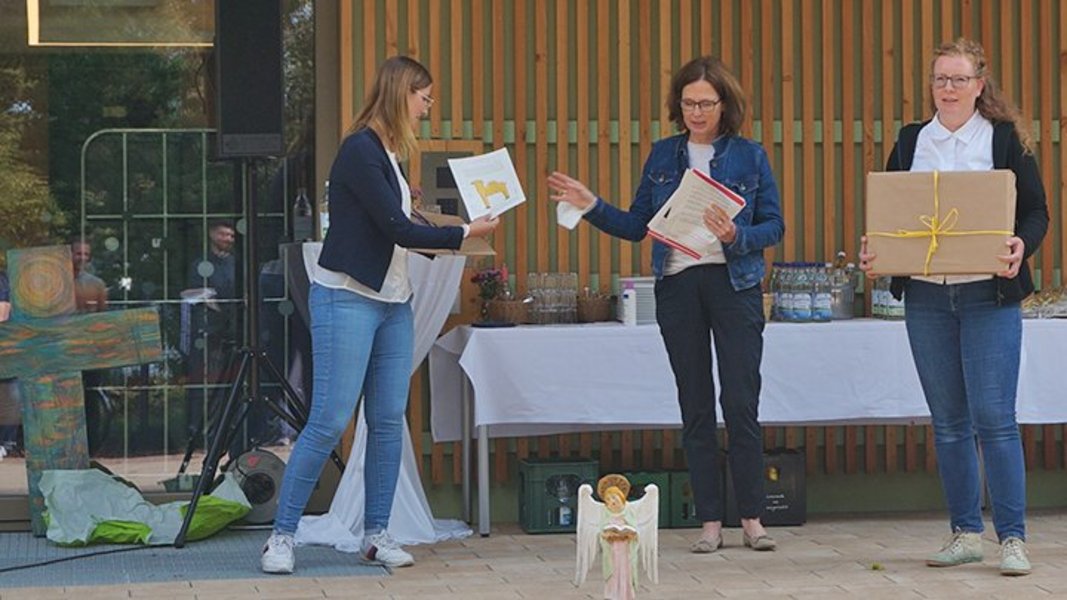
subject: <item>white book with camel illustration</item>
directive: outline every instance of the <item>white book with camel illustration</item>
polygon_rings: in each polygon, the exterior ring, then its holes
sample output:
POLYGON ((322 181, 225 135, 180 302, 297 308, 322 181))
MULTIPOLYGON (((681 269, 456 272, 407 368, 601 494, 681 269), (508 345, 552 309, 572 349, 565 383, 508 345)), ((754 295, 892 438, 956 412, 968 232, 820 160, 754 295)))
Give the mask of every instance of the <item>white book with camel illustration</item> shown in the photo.
POLYGON ((449 159, 448 163, 470 219, 472 220, 488 214, 498 216, 511 208, 523 203, 526 199, 507 149, 503 147, 489 153, 463 158, 449 159))

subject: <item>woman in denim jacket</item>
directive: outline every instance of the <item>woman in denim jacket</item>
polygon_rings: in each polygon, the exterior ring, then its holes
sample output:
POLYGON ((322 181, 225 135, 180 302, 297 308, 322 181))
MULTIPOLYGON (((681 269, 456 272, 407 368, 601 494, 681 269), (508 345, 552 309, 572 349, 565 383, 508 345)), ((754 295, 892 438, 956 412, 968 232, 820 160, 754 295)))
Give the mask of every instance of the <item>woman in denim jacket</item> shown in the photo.
POLYGON ((719 396, 730 445, 728 456, 742 521, 744 545, 757 550, 774 550, 775 543, 759 521, 764 506, 762 440, 758 411, 764 319, 760 283, 764 275, 763 249, 780 242, 784 231, 776 184, 762 145, 738 135, 745 112, 745 98, 738 82, 718 59, 704 56, 689 62, 673 75, 667 102, 671 119, 683 133, 656 142, 644 166, 638 190, 629 211, 624 211, 595 196, 584 184, 564 174, 556 172, 547 179, 555 201, 566 202, 583 211, 585 219, 604 232, 636 242, 647 235, 647 224, 675 190, 687 168, 704 172, 742 196, 747 204, 732 221, 718 206, 703 213, 704 224, 719 240, 710 254, 696 260, 655 240, 651 261, 656 281, 656 316, 675 378, 683 422, 683 439, 698 518, 704 523, 701 537, 692 546, 692 552, 711 553, 723 546, 721 527, 724 511, 716 435, 715 386, 712 375, 712 340, 717 361, 721 391, 719 396))

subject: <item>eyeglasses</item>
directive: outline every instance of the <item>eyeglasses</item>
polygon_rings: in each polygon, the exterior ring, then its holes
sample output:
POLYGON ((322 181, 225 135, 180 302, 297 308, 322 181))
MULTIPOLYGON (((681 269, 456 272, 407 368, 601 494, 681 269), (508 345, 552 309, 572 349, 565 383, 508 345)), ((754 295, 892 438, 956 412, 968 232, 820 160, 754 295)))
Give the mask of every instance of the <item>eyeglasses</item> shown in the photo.
POLYGON ((701 113, 710 112, 722 102, 722 99, 711 100, 695 101, 688 99, 684 99, 680 101, 680 105, 683 112, 690 113, 697 112, 698 108, 701 113))
POLYGON ((420 93, 416 92, 423 101, 426 104, 427 108, 431 108, 435 104, 436 100, 432 97, 425 94, 420 93))
POLYGON ((957 75, 950 76, 944 75, 935 75, 930 78, 932 83, 935 88, 944 88, 951 82, 953 89, 960 89, 969 85, 970 81, 974 79, 979 79, 979 76, 957 75))

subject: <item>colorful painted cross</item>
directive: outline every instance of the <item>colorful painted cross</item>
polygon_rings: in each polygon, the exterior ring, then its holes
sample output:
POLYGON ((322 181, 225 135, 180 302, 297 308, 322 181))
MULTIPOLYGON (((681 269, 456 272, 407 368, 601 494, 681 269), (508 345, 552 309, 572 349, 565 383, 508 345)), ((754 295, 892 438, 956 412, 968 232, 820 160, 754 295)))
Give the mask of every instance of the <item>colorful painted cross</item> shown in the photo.
POLYGON ((162 358, 158 311, 152 307, 75 316, 74 282, 70 246, 9 250, 7 263, 11 287, 12 319, 0 325, 0 379, 17 378, 20 391, 32 528, 35 535, 44 536, 46 529, 43 518, 44 503, 38 485, 42 471, 49 469, 83 469, 89 466, 81 371, 116 367, 158 361, 162 358))

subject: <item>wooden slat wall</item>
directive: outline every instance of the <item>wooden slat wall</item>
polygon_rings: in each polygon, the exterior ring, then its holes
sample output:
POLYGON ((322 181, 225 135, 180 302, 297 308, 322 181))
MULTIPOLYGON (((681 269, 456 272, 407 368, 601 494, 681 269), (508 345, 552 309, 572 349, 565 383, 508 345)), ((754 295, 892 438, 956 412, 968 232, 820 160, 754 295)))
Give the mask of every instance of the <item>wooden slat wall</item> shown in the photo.
MULTIPOLYGON (((555 168, 576 176, 614 205, 627 207, 639 181, 643 162, 654 140, 674 133, 664 102, 672 71, 699 53, 715 52, 735 71, 751 98, 743 131, 766 146, 781 192, 787 231, 783 244, 767 251, 768 260, 828 261, 841 249, 854 261, 863 220, 863 175, 882 168, 900 124, 930 117, 928 86, 930 50, 942 41, 967 34, 985 44, 993 75, 1034 123, 1038 158, 1053 214, 1048 238, 1031 263, 1041 287, 1062 286, 1067 218, 1062 202, 1067 155, 1058 145, 1067 133, 1067 80, 1059 76, 1067 51, 1067 9, 1052 0, 760 0, 341 0, 341 124, 346 129, 372 82, 376 65, 396 51, 422 58, 435 76, 434 96, 439 100, 423 130, 424 138, 482 140, 486 150, 507 146, 529 199, 526 205, 508 213, 493 242, 500 262, 506 262, 521 292, 530 272, 575 271, 582 286, 613 290, 619 276, 650 274, 650 242, 635 245, 600 234, 585 224, 572 233, 558 228, 545 195, 544 176, 555 168)), ((935 468, 930 428, 918 425, 768 429, 766 444, 806 448, 812 472, 886 472, 935 468)), ((684 465, 677 431, 604 433, 493 441, 494 477, 506 481, 518 456, 599 456, 605 468, 669 468, 684 465)), ((413 379, 410 415, 418 449, 429 457, 430 479, 437 484, 458 482, 457 446, 427 443, 428 392, 423 371, 413 379)), ((1023 428, 1028 466, 1059 469, 1067 462, 1063 425, 1023 428)), ((449 321, 454 325, 474 318, 475 306, 464 304, 465 314, 449 321)))

